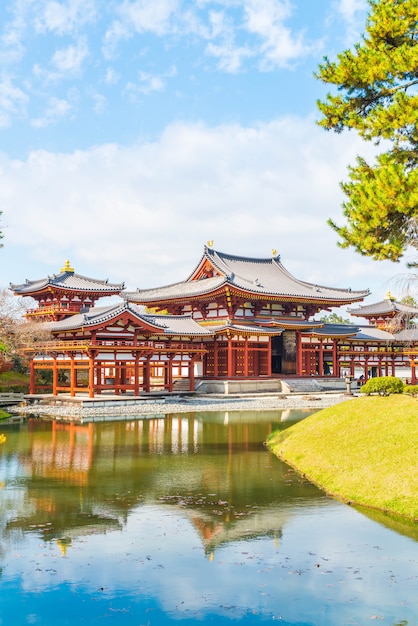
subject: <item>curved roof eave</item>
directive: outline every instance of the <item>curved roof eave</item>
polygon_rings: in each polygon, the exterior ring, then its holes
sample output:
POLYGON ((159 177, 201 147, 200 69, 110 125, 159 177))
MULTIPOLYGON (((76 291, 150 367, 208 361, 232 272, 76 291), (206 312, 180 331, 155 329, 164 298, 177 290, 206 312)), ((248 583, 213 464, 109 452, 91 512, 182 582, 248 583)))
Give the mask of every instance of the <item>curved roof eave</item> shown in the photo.
POLYGON ((311 301, 320 303, 325 301, 331 304, 346 304, 362 300, 370 294, 370 289, 355 291, 350 289, 332 288, 299 280, 292 275, 283 265, 280 260, 280 255, 273 256, 268 258, 256 258, 233 255, 224 253, 205 246, 203 255, 186 282, 194 283, 193 278, 201 267, 202 263, 206 260, 222 275, 228 279, 228 285, 233 288, 240 289, 257 297, 262 295, 267 298, 277 298, 281 296, 287 300, 294 298, 307 299, 311 301))
POLYGON ((190 282, 184 281, 152 289, 144 290, 138 290, 135 292, 122 292, 121 296, 129 302, 143 304, 147 303, 160 302, 175 301, 187 299, 191 297, 213 294, 227 283, 227 278, 222 276, 204 279, 190 282))
POLYGON ((412 316, 418 316, 418 309, 393 300, 386 299, 385 300, 367 305, 360 306, 356 309, 350 309, 348 312, 352 315, 362 317, 397 314, 404 314, 412 316))
POLYGON ((74 291, 79 291, 103 293, 118 294, 124 289, 124 283, 117 284, 115 283, 110 283, 106 280, 100 280, 87 277, 71 272, 65 272, 57 275, 49 276, 43 279, 32 281, 27 281, 21 285, 14 284, 10 284, 10 289, 16 293, 21 295, 41 292, 49 287, 53 287, 55 290, 74 291))

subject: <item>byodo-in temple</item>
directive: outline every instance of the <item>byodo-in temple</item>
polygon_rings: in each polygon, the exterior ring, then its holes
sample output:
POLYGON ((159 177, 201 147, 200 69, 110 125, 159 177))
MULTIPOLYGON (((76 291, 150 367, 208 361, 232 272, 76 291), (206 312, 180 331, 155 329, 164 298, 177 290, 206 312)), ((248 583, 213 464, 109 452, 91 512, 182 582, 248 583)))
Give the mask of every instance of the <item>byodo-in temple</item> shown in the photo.
POLYGON ((418 315, 418 309, 397 302, 389 293, 383 302, 358 306, 369 294, 369 290, 355 291, 313 284, 297 279, 288 272, 274 249, 270 258, 251 258, 222 253, 207 244, 198 263, 186 280, 166 286, 134 291, 126 291, 123 283, 115 284, 78 275, 67 261, 58 274, 42 279, 9 286, 16 296, 31 296, 38 305, 27 313, 28 319, 39 321, 42 329, 49 332, 49 339, 37 341, 26 349, 30 359, 30 393, 87 394, 92 397, 107 391, 138 396, 155 390, 215 392, 274 391, 281 389, 281 380, 288 378, 338 378, 357 375, 365 380, 372 376, 410 374, 412 384, 416 382, 415 360, 418 354, 418 330, 409 323, 418 315), (368 325, 330 324, 319 321, 319 312, 354 304, 358 307, 350 310, 351 315, 368 320, 368 325), (99 300, 106 296, 118 296, 117 301, 103 306, 99 300))

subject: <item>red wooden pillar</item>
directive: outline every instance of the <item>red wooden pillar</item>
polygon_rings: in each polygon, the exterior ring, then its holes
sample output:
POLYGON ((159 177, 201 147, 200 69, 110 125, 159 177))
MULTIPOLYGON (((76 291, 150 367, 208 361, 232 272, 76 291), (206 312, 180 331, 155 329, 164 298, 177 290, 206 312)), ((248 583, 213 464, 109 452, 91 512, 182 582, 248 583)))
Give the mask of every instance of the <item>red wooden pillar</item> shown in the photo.
POLYGON ((218 378, 217 377, 219 376, 218 361, 218 345, 219 345, 216 337, 214 337, 214 352, 213 356, 214 360, 214 377, 218 378))
POLYGON ((171 392, 173 391, 173 357, 170 357, 167 363, 168 373, 167 371, 168 381, 167 379, 168 385, 168 391, 171 392))
POLYGON ((195 379, 194 368, 195 360, 196 356, 192 356, 189 363, 189 378, 190 384, 189 389, 190 391, 194 391, 195 379))
POLYGON ((267 376, 271 377, 272 373, 272 337, 268 337, 267 361, 267 376))
POLYGON ((367 356, 365 356, 364 371, 364 380, 367 381, 369 377, 368 365, 369 357, 367 356))
POLYGON ((53 386, 52 392, 55 397, 57 394, 58 375, 57 360, 56 356, 54 356, 53 359, 53 383, 52 388, 53 386))
POLYGON ((33 357, 30 361, 30 375, 29 390, 30 394, 35 394, 35 369, 33 357))
POLYGON ((354 357, 350 357, 350 376, 353 377, 354 377, 355 372, 355 368, 354 357))
POLYGON ((339 377, 340 372, 339 372, 338 351, 338 343, 337 339, 334 339, 332 345, 332 362, 333 376, 335 376, 339 377))
POLYGON ((249 365, 249 360, 248 341, 248 337, 247 335, 244 339, 244 377, 248 379, 249 365))
POLYGON ((94 396, 94 358, 91 356, 89 356, 89 384, 88 382, 89 397, 93 398, 94 396))
POLYGON ((70 394, 72 396, 76 396, 77 378, 76 374, 75 365, 74 354, 71 354, 70 359, 70 394))
POLYGON ((120 367, 120 365, 118 361, 117 362, 115 357, 114 379, 114 389, 115 395, 119 395, 120 391, 119 387, 121 378, 120 367))
POLYGON ((127 371, 126 364, 124 361, 120 366, 120 384, 124 387, 121 389, 121 393, 125 393, 126 391, 125 387, 126 385, 127 375, 127 371))
POLYGON ((143 387, 145 392, 150 392, 151 385, 150 366, 150 358, 152 357, 147 356, 143 365, 143 387))
POLYGON ((301 376, 303 371, 303 367, 302 346, 302 341, 301 332, 298 330, 296 330, 296 375, 301 376))
POLYGON ((323 349, 323 339, 319 337, 319 344, 318 365, 318 375, 321 377, 325 376, 324 375, 324 370, 323 349))
MULTIPOLYGON (((135 353, 134 372, 134 395, 137 396, 139 395, 139 353, 135 353)), ((136 337, 135 340, 136 342, 136 337)))
POLYGON ((233 346, 232 339, 229 335, 228 339, 227 370, 227 377, 232 379, 233 375, 233 346))
POLYGON ((413 385, 417 384, 416 369, 416 365, 415 360, 413 357, 411 360, 411 384, 413 385))
POLYGON ((102 362, 98 362, 95 369, 96 373, 96 391, 99 395, 102 392, 101 388, 103 384, 103 373, 102 362))

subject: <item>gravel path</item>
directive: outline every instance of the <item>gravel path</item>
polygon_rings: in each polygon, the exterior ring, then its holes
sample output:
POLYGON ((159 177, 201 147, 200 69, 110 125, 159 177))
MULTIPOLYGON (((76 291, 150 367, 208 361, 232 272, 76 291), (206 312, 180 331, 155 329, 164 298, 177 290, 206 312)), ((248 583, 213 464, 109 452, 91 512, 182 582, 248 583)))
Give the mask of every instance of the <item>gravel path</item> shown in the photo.
POLYGON ((297 409, 320 409, 334 405, 353 398, 342 394, 324 394, 288 395, 272 394, 268 396, 261 396, 213 398, 209 397, 202 398, 186 398, 176 397, 166 398, 164 402, 152 402, 145 401, 132 406, 120 406, 116 404, 112 406, 96 408, 81 407, 80 405, 50 406, 33 405, 27 406, 12 406, 5 409, 10 413, 20 415, 53 416, 60 418, 69 417, 78 418, 100 416, 104 417, 133 416, 142 417, 147 415, 210 411, 259 411, 297 409))

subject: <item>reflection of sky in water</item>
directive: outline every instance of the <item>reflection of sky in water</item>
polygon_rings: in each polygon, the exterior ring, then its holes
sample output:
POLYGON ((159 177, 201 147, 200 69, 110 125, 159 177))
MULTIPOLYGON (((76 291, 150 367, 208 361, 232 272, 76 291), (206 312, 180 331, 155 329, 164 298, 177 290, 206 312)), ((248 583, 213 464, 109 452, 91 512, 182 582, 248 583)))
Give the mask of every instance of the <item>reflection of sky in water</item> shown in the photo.
POLYGON ((177 420, 144 424, 89 426, 88 430, 50 432, 45 426, 42 432, 21 432, 8 439, 8 455, 0 456, 0 479, 5 488, 0 493, 0 566, 0 626, 63 626, 69 624, 126 624, 130 626, 200 623, 227 624, 238 620, 245 625, 276 622, 296 626, 337 626, 373 623, 418 625, 418 543, 325 496, 276 460, 266 449, 253 443, 264 440, 265 432, 245 425, 245 421, 212 417, 205 422, 177 420))
POLYGON ((211 614, 237 619, 245 615, 254 622, 275 618, 297 624, 363 624, 374 618, 391 624, 400 619, 414 620, 418 615, 418 556, 416 543, 372 522, 349 507, 330 501, 299 513, 294 511, 285 525, 282 538, 269 537, 235 542, 218 548, 212 557, 205 556, 199 536, 187 517, 167 506, 140 506, 133 510, 123 530, 74 539, 63 557, 56 541, 44 544, 35 534, 28 535, 15 553, 9 556, 3 572, 1 613, 14 612, 3 592, 11 589, 10 602, 15 602, 13 593, 19 588, 27 602, 33 603, 35 614, 44 605, 41 624, 72 623, 68 615, 61 614, 58 622, 49 621, 46 598, 52 603, 60 602, 61 589, 67 587, 80 604, 72 608, 74 617, 82 619, 84 604, 107 603, 109 612, 143 619, 144 602, 156 603, 167 616, 167 620, 193 617, 200 620, 211 614))

